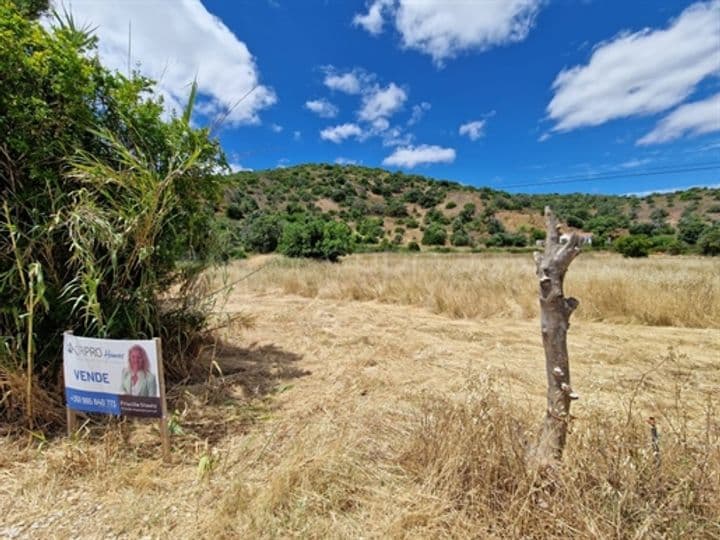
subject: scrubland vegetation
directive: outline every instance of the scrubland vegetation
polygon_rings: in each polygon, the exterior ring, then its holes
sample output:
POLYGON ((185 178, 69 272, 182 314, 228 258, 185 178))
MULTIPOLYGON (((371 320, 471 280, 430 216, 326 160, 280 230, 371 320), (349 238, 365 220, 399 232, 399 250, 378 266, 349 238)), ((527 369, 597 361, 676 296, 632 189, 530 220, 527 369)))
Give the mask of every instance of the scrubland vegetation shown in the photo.
MULTIPOLYGON (((553 207, 567 229, 591 235, 593 249, 615 250, 628 257, 643 257, 654 251, 674 255, 685 253, 720 255, 720 189, 696 188, 671 194, 656 194, 643 197, 577 194, 551 195, 513 194, 488 188, 481 188, 367 167, 309 164, 289 168, 257 172, 243 172, 230 176, 224 204, 224 223, 238 250, 263 253, 277 251, 293 256, 298 251, 290 252, 278 243, 286 225, 295 229, 306 223, 342 222, 353 232, 351 244, 343 234, 344 251, 399 251, 420 243, 428 249, 439 248, 460 250, 533 246, 545 236, 541 213, 546 205, 553 207)), ((303 255, 323 258, 322 250, 305 250, 303 255)))

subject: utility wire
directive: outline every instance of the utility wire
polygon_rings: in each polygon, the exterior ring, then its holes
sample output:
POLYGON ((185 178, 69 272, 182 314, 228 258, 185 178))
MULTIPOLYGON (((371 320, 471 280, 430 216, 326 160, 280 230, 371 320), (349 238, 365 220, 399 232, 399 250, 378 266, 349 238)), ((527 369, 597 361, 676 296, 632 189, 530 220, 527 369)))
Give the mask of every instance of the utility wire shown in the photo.
POLYGON ((619 172, 603 174, 569 177, 554 179, 548 179, 536 182, 514 184, 497 186, 493 186, 493 189, 500 189, 539 186, 562 184, 592 182, 602 180, 624 178, 662 175, 709 170, 716 170, 720 171, 720 163, 707 163, 702 165, 668 168, 663 168, 641 171, 625 173, 619 173, 619 172))

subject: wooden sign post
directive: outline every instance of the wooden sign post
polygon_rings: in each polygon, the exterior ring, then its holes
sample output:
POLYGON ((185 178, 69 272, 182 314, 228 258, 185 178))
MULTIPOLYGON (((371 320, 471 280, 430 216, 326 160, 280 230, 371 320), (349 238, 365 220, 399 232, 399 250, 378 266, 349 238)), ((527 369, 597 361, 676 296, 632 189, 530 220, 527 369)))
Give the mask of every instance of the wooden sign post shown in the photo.
POLYGON ((164 368, 162 352, 162 344, 160 338, 154 338, 156 349, 156 354, 158 365, 158 377, 161 408, 161 416, 159 422, 159 426, 162 444, 163 460, 168 463, 170 456, 170 445, 166 398, 165 391, 164 368))

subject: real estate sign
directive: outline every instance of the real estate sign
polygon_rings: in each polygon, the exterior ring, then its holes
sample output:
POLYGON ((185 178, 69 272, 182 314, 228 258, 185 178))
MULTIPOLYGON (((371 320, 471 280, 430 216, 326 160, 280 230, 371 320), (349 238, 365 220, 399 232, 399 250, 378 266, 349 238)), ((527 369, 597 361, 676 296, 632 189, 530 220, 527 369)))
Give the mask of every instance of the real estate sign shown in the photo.
POLYGON ((74 411, 161 418, 163 414, 164 387, 162 383, 162 368, 158 342, 154 340, 111 340, 80 337, 66 332, 64 337, 63 356, 66 403, 68 408, 74 411))

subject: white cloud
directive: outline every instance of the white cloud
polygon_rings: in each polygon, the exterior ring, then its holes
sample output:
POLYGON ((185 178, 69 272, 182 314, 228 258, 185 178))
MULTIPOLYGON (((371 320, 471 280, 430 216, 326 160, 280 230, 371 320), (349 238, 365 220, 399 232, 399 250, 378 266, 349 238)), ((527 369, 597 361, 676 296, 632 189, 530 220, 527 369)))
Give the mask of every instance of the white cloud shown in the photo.
POLYGON ((630 169, 635 168, 651 163, 653 160, 649 158, 641 158, 643 159, 637 158, 639 159, 633 159, 620 163, 619 167, 625 169, 630 169))
POLYGON ((323 129, 320 133, 321 138, 335 143, 339 143, 348 138, 353 137, 360 138, 363 134, 363 130, 356 124, 350 123, 343 124, 323 129))
POLYGON ((349 94, 360 94, 368 84, 370 84, 374 77, 360 69, 356 69, 343 73, 338 72, 333 66, 326 66, 324 69, 325 72, 324 85, 330 89, 343 92, 349 94))
POLYGON ((271 130, 276 133, 279 133, 283 131, 283 127, 277 124, 274 123, 270 125, 271 130))
POLYGON ((259 123, 259 111, 277 102, 273 89, 260 84, 260 76, 254 59, 247 47, 221 20, 210 13, 199 0, 178 0, 171 3, 155 1, 141 2, 102 2, 95 0, 74 0, 65 4, 81 27, 86 25, 94 28, 99 40, 99 53, 104 64, 126 74, 128 63, 128 29, 131 24, 131 64, 143 73, 157 80, 159 93, 166 99, 166 108, 181 112, 189 94, 189 86, 196 77, 199 93, 198 110, 217 114, 232 108, 226 121, 233 125, 259 123), (250 92, 243 101, 237 101, 250 92))
POLYGON ((421 164, 440 163, 449 163, 453 162, 456 156, 455 150, 451 148, 445 148, 435 145, 421 145, 417 146, 410 146, 397 148, 392 154, 383 160, 383 165, 411 168, 421 164))
POLYGON ((484 136, 484 129, 486 121, 484 120, 479 120, 475 121, 471 121, 460 126, 459 129, 459 135, 466 135, 473 141, 474 141, 484 136))
POLYGON ((524 40, 531 29, 543 0, 517 0, 469 1, 449 2, 445 0, 374 0, 365 15, 357 14, 354 19, 354 24, 361 26, 374 35, 381 33, 385 15, 391 17, 397 30, 401 35, 404 47, 418 50, 431 56, 437 65, 465 50, 483 51, 492 47, 524 40))
POLYGON ((703 100, 685 104, 677 108, 661 120, 653 130, 637 141, 637 145, 647 145, 668 142, 687 135, 691 136, 720 131, 720 93, 703 100))
POLYGON ((414 134, 404 132, 400 127, 395 126, 381 133, 383 146, 389 147, 398 146, 409 146, 414 141, 414 134))
POLYGON ((305 108, 315 113, 322 118, 331 118, 336 117, 339 111, 338 107, 327 100, 323 98, 323 99, 310 100, 305 103, 305 108))
POLYGON ((548 132, 544 132, 537 138, 538 142, 544 142, 551 138, 551 134, 548 132))
POLYGON ((665 29, 646 29, 633 33, 623 33, 611 40, 597 45, 588 64, 563 70, 557 76, 553 84, 554 95, 547 108, 548 116, 555 121, 554 131, 567 131, 583 126, 596 126, 614 119, 638 115, 646 115, 666 110, 684 101, 702 80, 720 72, 720 55, 717 50, 720 39, 720 0, 705 3, 697 3, 689 7, 665 29))
POLYGON ((228 164, 230 169, 233 173, 240 172, 252 172, 253 170, 254 169, 245 167, 239 163, 233 162, 235 163, 230 163, 228 164))
POLYGON ((297 131, 297 130, 293 132, 293 138, 295 141, 299 141, 302 137, 302 135, 301 131, 297 131))
POLYGON ((359 164, 357 160, 341 157, 337 157, 334 162, 337 164, 342 165, 355 165, 359 164))
POLYGON ((372 35, 377 35, 382 32, 384 21, 382 10, 391 3, 387 0, 376 0, 368 7, 368 13, 364 15, 360 14, 356 14, 353 19, 353 25, 362 27, 372 35))
POLYGON ((423 102, 413 106, 411 116, 407 123, 409 126, 413 125, 417 123, 422 119, 426 112, 431 109, 431 104, 427 102, 423 102))
POLYGON ((407 99, 407 95, 405 91, 394 83, 390 83, 385 89, 378 87, 363 97, 363 104, 358 114, 359 118, 364 121, 372 122, 381 118, 386 118, 399 110, 407 99))

